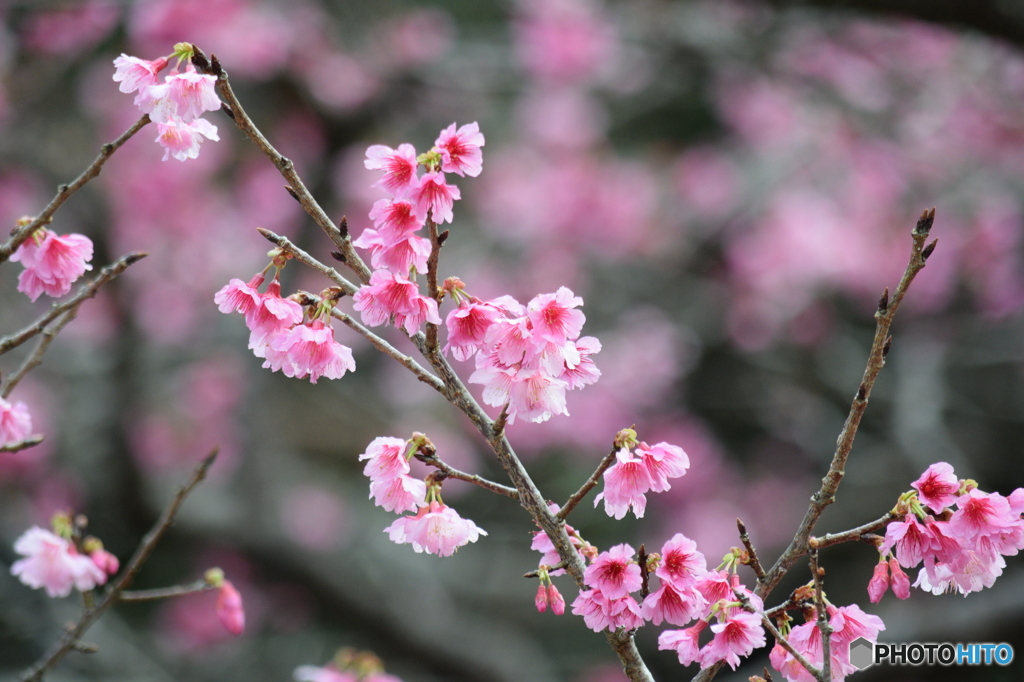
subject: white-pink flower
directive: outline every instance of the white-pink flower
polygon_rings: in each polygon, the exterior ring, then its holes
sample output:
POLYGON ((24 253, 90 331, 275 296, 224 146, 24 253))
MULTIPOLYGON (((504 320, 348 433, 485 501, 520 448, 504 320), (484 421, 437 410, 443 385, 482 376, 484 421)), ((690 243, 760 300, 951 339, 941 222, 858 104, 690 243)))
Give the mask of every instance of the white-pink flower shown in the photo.
POLYGON ((462 126, 456 130, 456 123, 452 124, 441 132, 435 143, 436 148, 440 151, 442 162, 441 169, 445 172, 452 172, 461 176, 466 175, 476 178, 482 171, 482 153, 481 148, 485 143, 484 135, 480 133, 478 123, 474 122, 462 126))
POLYGON ((373 229, 367 227, 353 243, 357 247, 369 250, 371 257, 371 264, 374 269, 386 269, 397 274, 408 275, 412 266, 420 273, 426 273, 431 247, 429 240, 412 234, 396 239, 392 239, 373 229))
POLYGON ((563 286, 554 293, 537 295, 527 304, 527 313, 532 325, 534 334, 542 339, 557 344, 562 344, 566 341, 578 338, 585 320, 585 315, 575 308, 584 304, 582 298, 575 296, 571 290, 563 286))
POLYGON ((119 90, 123 93, 130 93, 147 86, 156 84, 158 80, 157 73, 165 67, 168 61, 164 56, 152 61, 142 59, 122 53, 120 57, 113 60, 115 67, 114 82, 120 82, 119 90))
POLYGON ((583 590, 572 603, 572 614, 583 616, 586 626, 597 632, 607 629, 614 630, 620 627, 627 629, 633 629, 642 626, 644 621, 637 603, 629 594, 616 599, 611 599, 597 589, 583 590))
MULTIPOLYGON (((213 75, 199 74, 190 64, 184 73, 172 74, 166 77, 163 86, 162 96, 154 101, 152 109, 148 112, 155 123, 165 123, 175 120, 188 124, 196 120, 206 111, 217 111, 222 107, 216 93, 216 79, 213 75)), ((152 86, 151 91, 162 86, 152 86)))
POLYGON ((478 540, 480 536, 488 534, 470 520, 461 518, 455 510, 433 500, 428 506, 421 507, 416 515, 401 517, 385 530, 392 541, 401 544, 411 544, 417 553, 427 552, 443 556, 451 556, 459 547, 478 540))
POLYGON ((611 548, 606 552, 600 553, 590 566, 585 569, 584 580, 588 586, 598 589, 607 597, 611 599, 618 599, 640 589, 642 581, 640 567, 632 559, 635 550, 627 544, 621 544, 611 548))
POLYGON ((366 153, 365 168, 372 170, 384 170, 384 175, 374 186, 380 187, 392 194, 397 198, 402 199, 408 198, 417 188, 418 180, 416 173, 418 166, 415 149, 411 144, 403 143, 396 150, 384 145, 373 145, 368 148, 366 153))
POLYGON ((59 236, 47 229, 40 229, 21 244, 11 257, 10 261, 20 261, 25 269, 20 275, 17 288, 34 301, 43 293, 53 297, 62 296, 69 292, 73 283, 86 271, 93 268, 88 262, 93 257, 93 243, 86 237, 79 234, 70 234, 59 236))
POLYGON ((635 449, 635 455, 642 460, 650 475, 652 492, 661 492, 669 490, 671 486, 667 479, 680 477, 685 474, 689 466, 689 458, 682 448, 665 442, 660 442, 652 447, 641 441, 635 449))
POLYGON ((646 494, 651 488, 650 472, 640 459, 635 458, 627 449, 623 448, 616 455, 616 463, 604 472, 605 489, 595 499, 595 507, 604 498, 606 514, 617 519, 622 519, 631 507, 637 519, 643 517, 646 505, 646 494))
POLYGON ((314 385, 321 376, 331 379, 340 379, 346 372, 355 371, 355 364, 351 349, 336 341, 333 328, 318 318, 308 324, 297 324, 291 328, 271 335, 268 339, 264 367, 282 371, 286 376, 298 378, 309 378, 314 385))
POLYGON ((452 223, 454 201, 461 198, 459 187, 452 185, 448 185, 444 174, 439 172, 429 172, 421 176, 413 192, 413 201, 418 212, 425 213, 431 211, 432 219, 437 223, 452 223))
POLYGON ((165 150, 162 160, 166 161, 171 156, 180 161, 197 158, 204 138, 218 141, 219 139, 216 126, 204 119, 198 118, 192 121, 185 123, 172 119, 162 123, 157 123, 158 133, 156 140, 165 150))
POLYGON ((403 474, 389 478, 382 478, 372 481, 370 485, 370 499, 374 500, 376 505, 380 506, 386 510, 398 513, 415 511, 425 507, 426 486, 425 481, 403 474))
POLYGON ((408 442, 400 438, 388 437, 377 437, 368 445, 365 453, 359 455, 359 461, 368 460, 363 472, 372 481, 387 480, 409 473, 410 469, 409 463, 405 456, 408 446, 408 442))
POLYGON ((918 491, 919 501, 937 514, 941 513, 946 507, 950 506, 956 502, 960 486, 959 480, 953 472, 953 467, 945 462, 938 462, 929 466, 922 476, 910 485, 918 491))
POLYGON ((26 557, 15 562, 11 567, 11 573, 16 576, 25 584, 33 588, 44 588, 50 597, 63 597, 69 595, 73 587, 85 592, 107 582, 107 574, 94 563, 90 557, 78 553, 71 542, 39 527, 32 527, 19 537, 14 546, 15 552, 26 557))
POLYGON ((31 416, 27 406, 24 402, 19 401, 12 403, 0 396, 0 447, 17 443, 23 441, 31 436, 32 426, 31 416))

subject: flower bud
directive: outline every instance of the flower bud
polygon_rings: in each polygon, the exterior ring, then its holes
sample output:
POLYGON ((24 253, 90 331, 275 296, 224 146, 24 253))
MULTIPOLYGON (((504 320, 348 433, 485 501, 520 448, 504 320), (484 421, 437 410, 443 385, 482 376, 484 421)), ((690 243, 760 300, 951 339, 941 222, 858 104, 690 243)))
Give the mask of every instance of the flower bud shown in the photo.
POLYGON ((227 630, 234 635, 239 635, 244 631, 245 623, 245 616, 241 597, 230 581, 224 579, 216 603, 216 612, 218 617, 227 630))
POLYGON ((539 613, 542 613, 546 611, 548 604, 548 594, 545 586, 542 582, 538 587, 538 589, 535 598, 535 605, 539 613))
POLYGON ((872 603, 878 603, 889 588, 889 566, 883 558, 876 566, 872 577, 867 587, 869 598, 872 603))

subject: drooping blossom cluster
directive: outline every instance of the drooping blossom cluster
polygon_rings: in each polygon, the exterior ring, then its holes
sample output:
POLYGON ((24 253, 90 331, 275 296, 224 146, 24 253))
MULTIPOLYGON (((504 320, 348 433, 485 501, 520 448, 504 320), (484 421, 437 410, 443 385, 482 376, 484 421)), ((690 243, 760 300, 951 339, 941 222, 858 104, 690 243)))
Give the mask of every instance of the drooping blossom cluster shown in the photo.
MULTIPOLYGON (((860 669, 851 664, 849 657, 850 643, 862 637, 873 643, 877 642, 879 631, 886 629, 880 618, 866 613, 856 605, 838 607, 828 604, 826 608, 832 630, 830 638, 830 653, 832 680, 840 681, 860 669)), ((805 623, 791 628, 788 633, 787 640, 791 646, 816 668, 821 669, 824 660, 821 631, 817 623, 816 614, 811 613, 805 623)), ((814 678, 793 655, 776 642, 769 657, 773 667, 791 682, 814 682, 814 678)))
POLYGON ((636 518, 643 518, 646 507, 646 492, 665 492, 672 487, 668 479, 683 476, 689 467, 689 458, 682 448, 663 442, 650 446, 644 442, 625 443, 616 454, 616 462, 604 472, 605 490, 595 498, 595 506, 604 498, 606 514, 621 520, 631 507, 636 518), (631 453, 629 445, 635 446, 631 453))
POLYGON ((411 544, 417 553, 426 552, 449 557, 460 547, 475 541, 487 533, 470 520, 464 519, 452 508, 444 504, 440 496, 440 481, 429 477, 429 484, 410 476, 409 458, 418 451, 426 449, 433 453, 433 446, 423 434, 416 433, 410 441, 389 437, 378 437, 367 446, 367 451, 359 456, 359 460, 368 460, 363 472, 370 480, 370 498, 386 510, 395 512, 416 511, 413 515, 401 517, 384 530, 391 540, 399 544, 411 544))
POLYGON ((87 271, 93 269, 89 262, 93 255, 93 244, 89 238, 79 234, 68 234, 60 236, 50 230, 43 228, 35 231, 11 256, 11 261, 20 261, 25 268, 19 276, 17 288, 35 302, 43 292, 52 297, 61 297, 69 292, 73 283, 87 271))
POLYGON ((37 526, 33 526, 20 536, 14 544, 14 551, 23 556, 11 566, 11 574, 18 577, 21 582, 35 589, 44 588, 50 597, 66 597, 75 589, 85 592, 106 583, 108 576, 117 572, 119 564, 115 557, 98 545, 90 552, 80 551, 73 541, 37 526))
POLYGON ((262 367, 281 372, 289 377, 308 378, 314 385, 320 377, 339 379, 347 372, 356 370, 351 349, 336 341, 330 321, 330 301, 326 296, 306 320, 303 305, 290 298, 282 298, 278 275, 286 259, 279 254, 274 258, 275 276, 262 294, 258 289, 264 281, 266 271, 256 274, 248 283, 234 278, 214 295, 214 300, 221 312, 228 314, 234 312, 242 314, 250 331, 249 347, 257 357, 265 359, 262 367))
POLYGON ((156 140, 165 150, 163 161, 171 156, 180 161, 197 158, 203 139, 219 140, 216 126, 200 116, 205 112, 220 110, 221 104, 216 93, 214 76, 198 73, 190 62, 186 63, 183 73, 179 68, 182 62, 192 59, 192 45, 179 42, 170 56, 150 61, 123 54, 113 61, 116 69, 112 80, 120 83, 120 91, 124 93, 137 92, 134 103, 144 114, 148 114, 159 130, 156 140), (158 74, 175 57, 178 63, 160 82, 158 74))
POLYGON ((27 406, 23 401, 9 402, 0 396, 0 448, 22 442, 32 435, 32 420, 27 406))
MULTIPOLYGON (((889 524, 879 550, 883 557, 893 551, 896 560, 887 562, 893 572, 893 587, 899 597, 905 590, 900 566, 909 569, 924 563, 913 585, 937 595, 948 592, 958 592, 965 595, 992 586, 1006 565, 1004 557, 1015 555, 1024 547, 1024 488, 1019 488, 1008 496, 981 491, 973 480, 959 480, 948 463, 940 462, 930 466, 912 486, 915 490, 902 496, 896 510, 904 512, 903 519, 889 524)), ((869 588, 873 601, 881 582, 876 569, 875 586, 869 588)))

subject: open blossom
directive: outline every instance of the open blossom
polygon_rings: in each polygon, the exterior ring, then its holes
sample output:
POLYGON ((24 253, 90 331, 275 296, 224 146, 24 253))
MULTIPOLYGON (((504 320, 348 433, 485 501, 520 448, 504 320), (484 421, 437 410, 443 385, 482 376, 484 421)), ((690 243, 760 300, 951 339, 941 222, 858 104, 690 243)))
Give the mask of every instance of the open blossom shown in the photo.
POLYGON ((230 633, 237 636, 243 633, 245 625, 245 615, 241 595, 230 581, 224 580, 217 597, 216 606, 216 613, 220 621, 230 633))
POLYGON ((408 444, 404 439, 390 437, 377 437, 368 445, 365 453, 358 456, 360 461, 368 460, 363 472, 372 481, 389 480, 409 473, 410 469, 409 463, 405 456, 408 444))
POLYGON ((632 629, 642 626, 644 621, 638 604, 629 594, 616 599, 611 599, 597 589, 581 591, 572 604, 572 613, 583 617, 587 627, 597 632, 607 629, 613 631, 618 628, 632 629))
POLYGON ((371 482, 370 489, 370 498, 374 500, 376 505, 380 506, 386 510, 399 513, 409 511, 415 511, 425 506, 426 486, 424 481, 403 474, 395 477, 379 479, 371 482))
POLYGON ((687 586, 696 582, 696 578, 706 573, 706 560, 703 554, 697 550, 695 542, 681 533, 677 533, 663 545, 661 553, 661 562, 656 570, 656 574, 662 581, 669 581, 679 587, 687 586))
POLYGON ((452 124, 441 132, 435 143, 436 148, 440 151, 442 160, 441 170, 448 172, 476 177, 482 172, 482 153, 481 148, 485 143, 484 136, 479 130, 478 122, 473 122, 462 126, 456 130, 456 123, 452 124))
POLYGON ((31 436, 32 424, 31 417, 26 404, 20 401, 12 403, 0 396, 0 447, 23 441, 31 436))
POLYGON ((703 611, 708 604, 701 593, 696 588, 694 584, 677 588, 671 581, 663 581, 659 589, 649 594, 644 600, 641 608, 641 612, 645 620, 649 620, 655 625, 660 625, 663 620, 674 625, 681 626, 700 616, 703 611))
POLYGON ((759 648, 765 645, 766 639, 759 615, 737 609, 728 616, 724 622, 710 625, 715 637, 701 651, 698 658, 701 668, 707 668, 721 661, 727 662, 734 671, 739 664, 741 657, 749 656, 755 648, 759 648))
POLYGON ((89 557, 79 553, 71 542, 39 527, 32 527, 19 537, 14 546, 15 552, 26 557, 15 562, 11 567, 11 573, 16 576, 25 584, 33 588, 44 588, 50 597, 63 597, 69 595, 73 587, 85 592, 107 582, 107 574, 89 557))
POLYGON ((314 385, 321 376, 331 379, 340 379, 346 372, 355 370, 355 364, 351 349, 336 341, 333 328, 318 318, 307 324, 297 324, 291 328, 268 336, 264 367, 282 371, 287 377, 304 378, 308 377, 314 385))
POLYGON ((459 360, 467 360, 478 352, 483 345, 487 331, 501 313, 493 306, 478 300, 463 299, 460 304, 447 315, 445 323, 448 330, 448 341, 444 348, 445 354, 450 350, 453 356, 459 360))
POLYGON ((166 150, 162 160, 166 161, 171 156, 180 161, 197 158, 204 138, 219 141, 216 127, 205 119, 199 118, 192 121, 185 123, 170 118, 164 123, 157 123, 158 134, 156 141, 166 150))
POLYGON ((396 326, 403 326, 409 335, 415 333, 424 321, 440 325, 441 321, 437 311, 437 304, 435 300, 421 295, 416 284, 403 276, 386 270, 377 270, 372 273, 370 282, 359 289, 353 297, 354 309, 361 312, 363 322, 371 327, 387 323, 394 316, 396 326))
POLYGON ((425 213, 418 213, 413 204, 405 200, 382 199, 375 202, 369 213, 369 217, 373 220, 374 226, 383 238, 392 240, 402 238, 422 228, 425 222, 425 213))
POLYGON ((564 343, 568 339, 578 338, 585 320, 584 314, 575 308, 583 304, 582 298, 575 296, 569 288, 562 286, 555 293, 538 295, 531 300, 527 307, 527 313, 534 332, 539 338, 558 344, 564 343))
POLYGON ((248 283, 236 278, 231 279, 228 284, 221 288, 214 296, 214 301, 218 306, 219 311, 226 314, 236 312, 246 315, 251 311, 256 308, 260 301, 261 295, 257 288, 265 281, 263 273, 257 273, 248 283))
MULTIPOLYGON (((257 357, 265 357, 265 347, 271 334, 286 331, 303 320, 303 307, 295 301, 280 297, 281 287, 279 280, 273 279, 264 294, 256 294, 255 304, 250 306, 244 300, 240 301, 242 307, 246 308, 244 313, 246 325, 250 330, 249 348, 253 350, 257 357)), ((222 289, 218 294, 225 292, 221 309, 228 303, 227 298, 233 294, 222 289)), ((248 295, 252 292, 235 289, 239 295, 248 295)))
POLYGON ((386 269, 392 272, 405 275, 414 267, 419 274, 427 271, 427 263, 431 250, 431 245, 428 239, 411 234, 398 239, 391 239, 374 229, 368 228, 352 243, 357 247, 369 250, 371 257, 371 266, 376 269, 386 269))
POLYGON ((454 201, 461 199, 461 192, 457 186, 447 184, 444 174, 437 172, 428 172, 421 177, 412 194, 414 203, 418 212, 425 213, 431 211, 432 219, 437 223, 452 223, 454 201))
POLYGON ((949 520, 949 528, 953 533, 966 541, 974 541, 981 537, 997 536, 1007 532, 1021 521, 1019 516, 1012 513, 1008 501, 1002 495, 985 493, 975 488, 958 498, 957 503, 959 508, 949 520))
POLYGON ((69 293, 72 283, 93 267, 87 263, 93 257, 93 243, 86 237, 79 234, 70 234, 59 236, 47 229, 40 229, 21 244, 11 257, 10 261, 20 261, 25 268, 19 277, 17 288, 34 301, 43 293, 53 297, 62 296, 69 293))
POLYGON ((459 547, 478 540, 480 536, 488 534, 470 520, 461 518, 455 510, 433 500, 428 506, 421 507, 416 515, 401 517, 383 531, 388 533, 391 540, 399 544, 411 544, 417 553, 427 552, 443 556, 451 556, 459 547))
POLYGON ((216 81, 215 76, 197 73, 190 64, 185 73, 175 73, 167 76, 163 84, 149 86, 141 91, 135 102, 145 113, 149 113, 154 122, 163 123, 174 121, 187 124, 197 120, 205 111, 218 111, 221 107, 221 103, 217 96, 215 87, 216 81))
POLYGON ((689 466, 689 459, 683 448, 663 442, 650 446, 641 441, 636 448, 635 453, 643 462, 650 475, 652 492, 662 492, 670 489, 669 478, 677 478, 685 474, 689 466))
POLYGON ((169 61, 164 56, 152 61, 142 59, 122 53, 120 57, 113 60, 115 67, 114 82, 120 82, 119 90, 123 93, 131 93, 145 86, 154 85, 158 82, 157 73, 164 68, 169 61))
POLYGON ((595 498, 595 507, 603 498, 605 502, 605 513, 617 519, 622 519, 631 507, 636 518, 643 518, 646 506, 646 493, 651 487, 651 480, 648 468, 643 464, 642 460, 636 458, 624 447, 616 455, 616 463, 604 472, 605 490, 595 498))
POLYGON ((600 553, 590 566, 585 569, 584 580, 588 586, 598 589, 606 596, 612 599, 617 599, 640 589, 642 581, 640 566, 632 560, 634 549, 627 544, 620 544, 605 552, 600 553))
POLYGON ((586 336, 572 342, 579 357, 579 362, 573 367, 566 366, 559 378, 566 382, 571 390, 595 383, 602 374, 590 356, 599 353, 602 348, 600 341, 594 337, 586 336))
POLYGON ((658 644, 659 650, 676 650, 681 665, 688 666, 698 659, 699 652, 699 645, 698 641, 701 633, 707 626, 707 621, 701 620, 691 627, 683 630, 665 630, 659 635, 658 644))
POLYGON ((888 524, 883 544, 879 548, 880 552, 887 553, 895 547, 896 556, 902 566, 911 568, 919 564, 932 547, 932 539, 926 528, 919 523, 913 514, 907 514, 902 522, 895 521, 888 524))
POLYGON ((918 491, 918 496, 921 503, 929 508, 935 513, 940 513, 947 507, 955 504, 960 486, 959 481, 953 472, 953 467, 945 462, 938 462, 929 466, 919 479, 910 485, 918 491))
POLYGON ((396 150, 384 145, 373 145, 368 148, 366 153, 365 168, 372 170, 384 170, 384 175, 374 186, 380 187, 400 199, 408 198, 418 186, 416 152, 412 144, 402 143, 396 150))

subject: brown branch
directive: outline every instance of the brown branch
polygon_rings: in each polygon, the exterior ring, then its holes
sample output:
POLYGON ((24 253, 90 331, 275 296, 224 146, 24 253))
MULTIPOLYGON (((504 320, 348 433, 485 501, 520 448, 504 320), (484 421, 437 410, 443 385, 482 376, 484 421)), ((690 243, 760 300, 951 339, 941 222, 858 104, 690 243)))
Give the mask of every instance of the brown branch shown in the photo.
POLYGON ((121 575, 104 593, 98 604, 85 610, 78 621, 68 626, 62 636, 40 660, 22 674, 19 682, 39 682, 47 671, 54 667, 71 651, 75 650, 80 639, 89 628, 119 599, 121 594, 129 587, 160 540, 173 523, 179 509, 186 498, 197 485, 204 479, 209 468, 217 456, 217 450, 213 449, 196 467, 187 483, 178 492, 167 506, 154 526, 143 539, 121 575))
POLYGON ((745 524, 738 517, 736 521, 741 541, 746 549, 747 555, 747 564, 752 568, 759 583, 764 581, 765 577, 765 573, 755 550, 749 537, 745 524))
POLYGON ((295 170, 293 162, 278 152, 251 120, 239 102, 230 84, 228 75, 213 54, 208 61, 206 56, 197 46, 193 45, 194 55, 192 62, 200 72, 213 75, 217 78, 216 89, 225 102, 226 111, 241 132, 253 142, 271 161, 287 181, 292 190, 291 195, 298 199, 304 210, 321 228, 338 248, 346 263, 363 283, 369 283, 371 272, 354 248, 349 234, 340 231, 309 191, 295 170))
POLYGON ((863 536, 885 527, 892 521, 900 517, 892 512, 888 512, 882 517, 876 520, 858 527, 849 530, 834 534, 830 533, 824 536, 809 539, 809 546, 816 548, 822 548, 854 540, 863 540, 863 536))
POLYGON ((107 159, 130 138, 151 121, 147 113, 113 142, 102 145, 100 153, 94 161, 70 184, 60 185, 55 196, 39 215, 29 223, 14 230, 8 240, 0 246, 0 263, 8 260, 15 250, 37 230, 51 223, 55 212, 64 204, 67 199, 92 179, 99 175, 107 159))
POLYGON ((260 234, 286 252, 296 260, 310 267, 324 275, 333 281, 343 290, 345 294, 350 296, 356 293, 359 288, 340 274, 335 269, 324 264, 297 246, 287 238, 264 228, 256 228, 260 234))
POLYGON ((614 464, 619 447, 613 446, 609 453, 603 458, 594 472, 581 487, 578 491, 571 496, 556 515, 557 519, 564 521, 568 515, 590 491, 596 486, 604 472, 614 464))
POLYGON ((199 580, 192 583, 148 590, 122 591, 118 597, 119 602, 128 602, 149 601, 189 595, 203 592, 219 588, 204 580, 199 580))
MULTIPOLYGON (((832 630, 829 620, 824 598, 823 577, 825 572, 818 562, 818 552, 817 548, 810 548, 809 553, 809 564, 814 584, 814 602, 817 614, 817 626, 821 634, 823 662, 821 671, 817 677, 820 682, 832 682, 832 673, 831 648, 832 644, 831 638, 832 630)), ((808 672, 814 673, 808 668, 808 672)))
POLYGON ((64 313, 56 322, 45 328, 33 352, 28 356, 17 370, 0 384, 0 398, 7 398, 16 386, 29 372, 42 363, 43 356, 52 342, 67 324, 76 317, 78 310, 77 305, 64 313))
POLYGON ((417 458, 426 464, 435 467, 447 477, 468 482, 495 493, 519 500, 519 494, 516 489, 496 483, 482 477, 457 470, 441 460, 436 455, 430 456, 417 455, 417 458))
MULTIPOLYGON (((428 259, 427 282, 428 296, 437 302, 439 308, 444 296, 438 286, 438 273, 440 249, 442 244, 438 234, 437 225, 432 219, 432 215, 428 215, 427 224, 431 246, 431 251, 428 259)), ((438 326, 427 321, 426 328, 426 343, 429 350, 436 351, 438 347, 438 326)))
MULTIPOLYGON (((773 624, 767 613, 757 611, 750 602, 749 597, 738 589, 734 589, 734 594, 745 610, 761 616, 762 624, 781 646, 795 658, 809 673, 817 679, 821 679, 821 672, 817 669, 801 654, 796 650, 773 624)), ((723 663, 719 662, 710 668, 701 671, 701 674, 709 672, 712 677, 722 667, 723 663)))
POLYGON ((84 300, 94 297, 100 287, 121 273, 131 265, 149 255, 143 252, 134 252, 103 268, 93 280, 81 286, 76 294, 67 300, 54 304, 49 311, 29 326, 15 333, 0 339, 0 354, 3 354, 24 343, 43 331, 47 325, 62 314, 79 306, 84 300))

